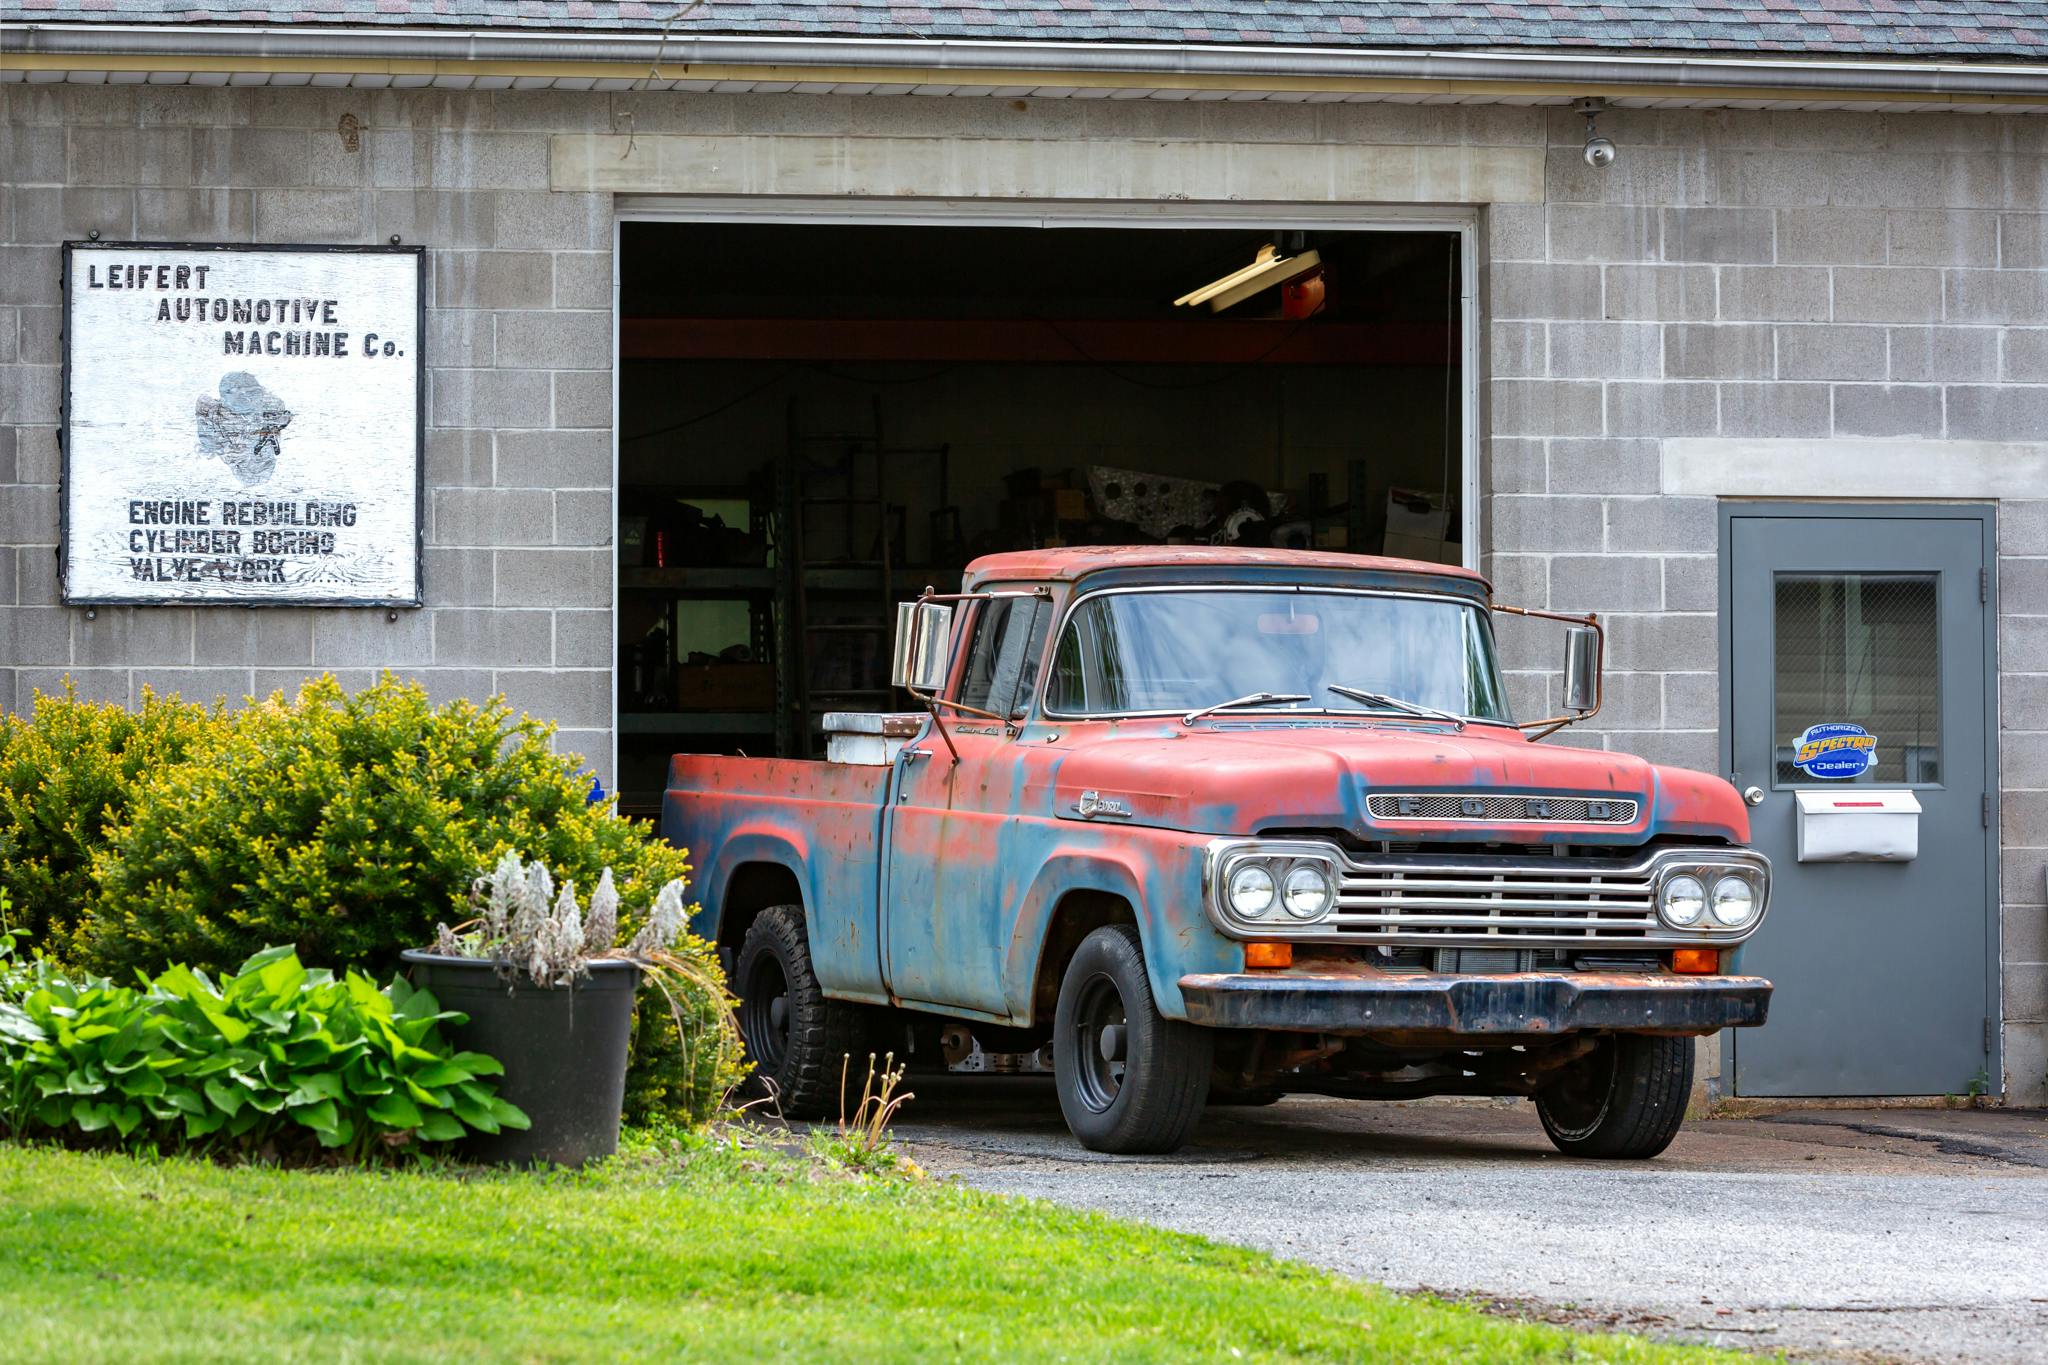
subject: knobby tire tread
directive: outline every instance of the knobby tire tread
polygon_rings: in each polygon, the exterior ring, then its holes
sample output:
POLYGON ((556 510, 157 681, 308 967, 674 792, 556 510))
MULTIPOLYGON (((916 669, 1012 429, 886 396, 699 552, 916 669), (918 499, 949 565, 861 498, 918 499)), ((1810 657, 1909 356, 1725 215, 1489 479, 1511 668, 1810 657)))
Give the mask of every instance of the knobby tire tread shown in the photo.
POLYGON ((814 974, 802 908, 785 905, 762 910, 747 933, 748 949, 757 937, 781 959, 788 985, 791 1022, 783 1074, 776 1078, 775 1100, 783 1116, 794 1120, 828 1117, 838 1097, 843 1058, 850 1086, 866 1076, 864 1068, 856 1078, 852 1070, 863 1045, 865 1020, 859 1006, 827 999, 814 974))

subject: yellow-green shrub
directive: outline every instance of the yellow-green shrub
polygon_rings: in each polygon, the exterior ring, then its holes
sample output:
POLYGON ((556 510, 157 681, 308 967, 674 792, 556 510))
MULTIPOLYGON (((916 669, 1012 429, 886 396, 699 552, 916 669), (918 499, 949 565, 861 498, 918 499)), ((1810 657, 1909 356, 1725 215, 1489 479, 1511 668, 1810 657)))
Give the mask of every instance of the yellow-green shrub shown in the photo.
POLYGON ((219 724, 219 711, 144 691, 140 709, 79 699, 68 684, 62 694, 37 693, 30 715, 0 714, 0 886, 12 893, 13 923, 27 941, 59 960, 72 959, 84 911, 93 898, 91 859, 105 841, 107 826, 124 818, 135 786, 181 760, 194 742, 219 724))

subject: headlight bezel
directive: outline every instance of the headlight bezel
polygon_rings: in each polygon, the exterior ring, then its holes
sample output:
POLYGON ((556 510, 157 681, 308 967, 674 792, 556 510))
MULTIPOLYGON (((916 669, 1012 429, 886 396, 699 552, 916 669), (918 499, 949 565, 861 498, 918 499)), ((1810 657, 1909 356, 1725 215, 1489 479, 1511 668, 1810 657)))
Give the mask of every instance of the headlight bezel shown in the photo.
POLYGON ((1341 884, 1341 854, 1332 847, 1276 841, 1249 841, 1224 849, 1214 863, 1209 904, 1220 928, 1236 938, 1267 938, 1313 931, 1337 909, 1341 884), (1247 914, 1236 907, 1230 891, 1243 870, 1254 867, 1264 870, 1270 878, 1274 896, 1268 908, 1258 915, 1247 914), (1319 875, 1327 893, 1321 906, 1307 916, 1296 911, 1287 901, 1287 883, 1296 873, 1311 871, 1319 875))
POLYGON ((1659 864, 1654 896, 1657 920, 1666 932, 1694 936, 1707 943, 1748 936, 1760 923, 1769 900, 1769 865, 1762 855, 1745 849, 1737 856, 1670 857, 1659 864), (1751 913, 1739 923, 1730 924, 1719 919, 1715 913, 1716 891, 1729 880, 1740 881, 1750 892, 1751 913), (1672 885, 1687 878, 1699 887, 1700 907, 1697 917, 1688 923, 1673 917, 1668 910, 1672 885))

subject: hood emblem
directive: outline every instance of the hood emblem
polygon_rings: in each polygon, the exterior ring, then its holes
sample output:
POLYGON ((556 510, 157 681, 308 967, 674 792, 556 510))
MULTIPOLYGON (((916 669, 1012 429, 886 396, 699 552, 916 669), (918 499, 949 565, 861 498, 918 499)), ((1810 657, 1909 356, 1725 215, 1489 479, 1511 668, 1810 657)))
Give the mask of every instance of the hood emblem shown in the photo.
POLYGON ((1367 814, 1378 820, 1437 822, 1536 823, 1557 822, 1627 826, 1636 822, 1641 805, 1637 799, 1482 793, 1375 793, 1367 796, 1367 814))
POLYGON ((1104 798, 1096 790, 1083 791, 1073 807, 1074 812, 1086 820, 1099 817, 1116 818, 1129 818, 1132 813, 1130 807, 1123 801, 1113 798, 1104 798))

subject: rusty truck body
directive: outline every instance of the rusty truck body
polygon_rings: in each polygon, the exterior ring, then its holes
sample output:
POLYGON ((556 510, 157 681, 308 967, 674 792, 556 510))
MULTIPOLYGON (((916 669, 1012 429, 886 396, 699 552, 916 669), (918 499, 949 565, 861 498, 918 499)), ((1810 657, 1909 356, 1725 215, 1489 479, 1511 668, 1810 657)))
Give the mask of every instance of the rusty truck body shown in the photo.
POLYGON ((1048 1047, 1062 1110, 1083 1144, 1115 1152, 1173 1150, 1211 1103, 1260 1103, 1293 1091, 1378 1099, 1450 1094, 1529 1096, 1560 1149, 1590 1156, 1652 1157, 1678 1130, 1692 1085, 1694 1036, 1764 1022, 1771 984, 1739 972, 1740 949, 1767 912, 1769 863, 1747 847, 1747 807, 1724 780, 1619 753, 1538 741, 1598 705, 1599 623, 1567 622, 1566 711, 1538 723, 1512 719, 1493 641, 1499 607, 1481 576, 1456 567, 1316 552, 1170 547, 1046 550, 989 556, 968 566, 963 589, 903 607, 897 677, 929 711, 871 719, 865 762, 677 756, 664 801, 663 834, 696 854, 700 933, 722 949, 758 1082, 793 1117, 831 1111, 846 1053, 932 1051, 939 1024, 996 1054, 1048 1047))

